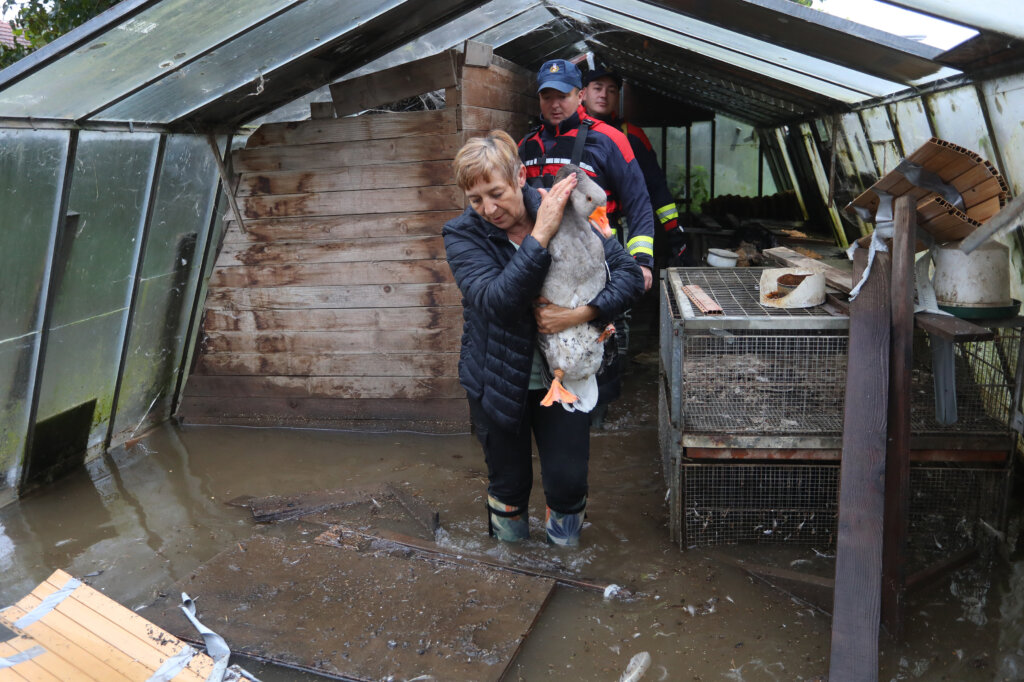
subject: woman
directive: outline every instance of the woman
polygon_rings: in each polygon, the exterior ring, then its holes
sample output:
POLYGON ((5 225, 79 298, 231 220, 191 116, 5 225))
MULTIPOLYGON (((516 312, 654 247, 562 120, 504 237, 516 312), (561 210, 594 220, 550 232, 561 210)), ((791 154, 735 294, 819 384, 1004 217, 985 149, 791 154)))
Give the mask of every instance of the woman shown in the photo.
POLYGON ((610 278, 604 290, 587 305, 569 309, 536 301, 552 259, 546 247, 559 226, 566 202, 577 180, 572 174, 546 192, 529 187, 514 141, 503 131, 492 131, 486 136, 468 141, 454 160, 455 179, 469 201, 465 213, 445 225, 443 235, 448 261, 463 296, 464 322, 459 370, 460 381, 467 392, 473 424, 484 451, 489 477, 487 504, 489 534, 509 543, 529 537, 528 504, 532 483, 531 432, 536 439, 547 506, 546 531, 550 544, 577 545, 586 504, 590 414, 566 411, 559 404, 540 406, 546 387, 542 377, 543 361, 537 349, 536 332, 555 333, 579 323, 607 324, 643 294, 643 277, 639 267, 613 238, 604 243, 610 278))

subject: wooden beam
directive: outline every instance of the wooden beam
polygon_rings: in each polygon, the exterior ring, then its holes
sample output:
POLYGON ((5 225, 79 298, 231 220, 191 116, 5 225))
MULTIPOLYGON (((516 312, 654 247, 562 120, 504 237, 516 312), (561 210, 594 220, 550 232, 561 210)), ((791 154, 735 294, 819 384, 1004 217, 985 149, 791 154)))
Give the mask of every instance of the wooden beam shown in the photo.
POLYGON ((349 425, 357 427, 378 425, 385 428, 394 428, 395 423, 419 422, 423 424, 436 424, 436 431, 445 432, 469 430, 468 404, 464 396, 457 399, 431 399, 427 400, 390 398, 380 399, 295 398, 233 397, 193 397, 185 393, 179 413, 185 423, 197 423, 233 425, 304 425, 308 427, 341 427, 349 425))
POLYGON ((208 134, 206 137, 208 145, 215 162, 221 181, 221 186, 229 205, 230 210, 239 229, 242 233, 246 233, 246 227, 233 192, 233 188, 234 184, 224 161, 221 157, 219 147, 213 134, 208 134))
POLYGON ((974 324, 955 316, 921 312, 915 315, 915 323, 918 328, 952 342, 979 341, 986 341, 994 338, 994 333, 991 329, 974 324))
POLYGON ((456 133, 454 109, 389 113, 311 121, 272 123, 263 124, 247 138, 246 149, 262 147, 376 140, 426 135, 452 134, 456 133))
POLYGON ((276 218, 247 221, 248 235, 244 237, 234 230, 229 230, 225 236, 224 244, 259 242, 299 241, 311 242, 318 241, 333 241, 341 239, 378 238, 401 236, 435 236, 440 234, 444 224, 463 213, 459 211, 446 211, 406 213, 313 217, 276 218))
POLYGON ((362 330, 281 332, 207 332, 203 340, 203 352, 260 353, 298 353, 341 352, 348 348, 353 352, 362 352, 368 349, 375 349, 381 352, 453 352, 459 349, 460 329, 449 329, 409 330, 405 333, 394 333, 388 330, 373 329, 362 330))
POLYGON ((427 284, 406 284, 329 286, 319 287, 281 287, 238 289, 214 289, 208 294, 207 308, 233 310, 315 308, 415 307, 425 307, 461 305, 461 294, 454 283, 427 284))
POLYGON ((455 185, 416 187, 392 189, 362 190, 281 195, 249 196, 242 199, 240 207, 245 217, 254 219, 276 217, 348 215, 379 213, 456 210, 463 205, 463 191, 455 185))
POLYGON ((324 286, 374 284, 385 284, 400 281, 406 284, 449 283, 454 281, 447 261, 439 259, 409 260, 349 261, 339 258, 336 262, 308 263, 294 262, 290 263, 225 266, 218 266, 211 277, 209 286, 217 288, 275 287, 282 286, 324 286))
POLYGON ((304 170, 242 174, 236 194, 240 196, 300 194, 304 193, 391 189, 454 184, 451 162, 446 160, 388 164, 308 171, 304 170))
POLYGON ((351 377, 370 376, 422 377, 457 376, 459 352, 425 354, 419 351, 403 353, 393 352, 370 352, 365 349, 363 353, 316 353, 312 354, 292 353, 205 353, 199 356, 196 362, 195 375, 294 375, 302 373, 324 377, 335 376, 351 377))
POLYGON ((310 102, 310 115, 312 120, 318 120, 331 119, 335 118, 334 106, 333 102, 310 102))
POLYGON ((381 105, 395 102, 422 94, 455 86, 458 79, 457 61, 458 57, 456 52, 449 50, 429 57, 386 69, 378 72, 332 84, 330 89, 336 112, 339 117, 345 116, 381 105))
POLYGON ((493 47, 485 43, 471 40, 466 40, 464 44, 464 65, 468 67, 481 67, 486 69, 491 65, 493 53, 493 47))
POLYGON ((317 263, 355 263, 364 262, 440 260, 446 258, 442 236, 436 236, 421 236, 402 238, 359 239, 309 243, 297 242, 263 243, 252 245, 232 244, 224 246, 217 263, 218 267, 297 264, 306 265, 317 263))
POLYGON ((891 318, 888 426, 885 474, 885 504, 882 589, 881 609, 883 621, 889 633, 899 642, 904 635, 909 526, 911 411, 914 321, 914 268, 916 212, 912 198, 901 195, 895 200, 891 290, 891 318))
POLYGON ((263 310, 237 311, 209 310, 203 327, 208 331, 225 331, 252 332, 375 330, 395 332, 413 329, 461 329, 463 321, 461 306, 412 308, 389 308, 371 309, 367 308, 333 309, 263 310))
POLYGON ((358 142, 337 142, 321 143, 298 146, 264 147, 234 151, 232 155, 235 172, 296 170, 303 171, 330 168, 344 168, 350 166, 365 166, 392 163, 453 159, 460 145, 461 137, 455 134, 449 135, 430 135, 401 139, 370 140, 358 142))
POLYGON ((438 377, 362 377, 276 376, 213 376, 193 375, 189 381, 188 392, 191 397, 219 397, 228 398, 245 397, 305 399, 309 398, 358 399, 408 399, 412 400, 457 399, 465 395, 457 376, 438 377))
MULTIPOLYGON (((870 276, 851 306, 849 352, 846 392, 836 566, 829 678, 846 682, 878 682, 878 639, 881 585, 885 455, 887 430, 890 318, 890 258, 888 253, 876 253, 870 276)), ((854 278, 858 279, 866 266, 867 253, 863 248, 855 251, 854 278)))

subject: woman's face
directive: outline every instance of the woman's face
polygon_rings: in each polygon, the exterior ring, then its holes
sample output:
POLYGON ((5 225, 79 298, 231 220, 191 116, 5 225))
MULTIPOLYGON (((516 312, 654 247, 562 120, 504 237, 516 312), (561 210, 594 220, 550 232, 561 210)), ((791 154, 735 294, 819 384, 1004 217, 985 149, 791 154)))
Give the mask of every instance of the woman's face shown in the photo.
POLYGON ((526 179, 525 167, 520 166, 516 184, 512 185, 500 177, 498 173, 493 173, 489 180, 481 180, 466 190, 466 197, 474 211, 489 222, 503 230, 508 230, 521 221, 525 215, 525 206, 521 189, 526 179))

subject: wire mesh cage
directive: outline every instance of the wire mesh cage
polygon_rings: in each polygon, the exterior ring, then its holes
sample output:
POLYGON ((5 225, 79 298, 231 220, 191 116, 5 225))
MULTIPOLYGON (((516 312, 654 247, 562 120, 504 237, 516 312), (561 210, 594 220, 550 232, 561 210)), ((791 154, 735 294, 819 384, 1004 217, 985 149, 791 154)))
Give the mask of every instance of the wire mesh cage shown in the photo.
MULTIPOLYGON (((683 463, 679 470, 681 491, 678 514, 682 517, 680 545, 684 548, 743 543, 780 543, 808 545, 824 549, 834 546, 837 532, 840 474, 839 464, 713 463, 683 463)), ((927 464, 911 467, 909 532, 911 562, 925 564, 939 556, 971 546, 983 535, 982 523, 998 529, 1004 523, 1011 470, 1007 467, 987 468, 952 464, 940 465, 927 464)))

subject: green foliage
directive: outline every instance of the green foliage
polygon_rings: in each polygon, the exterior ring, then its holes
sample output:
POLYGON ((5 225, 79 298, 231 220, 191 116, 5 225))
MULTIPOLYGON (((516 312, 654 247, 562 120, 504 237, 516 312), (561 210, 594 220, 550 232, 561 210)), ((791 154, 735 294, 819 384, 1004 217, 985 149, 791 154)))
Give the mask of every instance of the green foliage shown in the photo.
POLYGON ((802 5, 807 7, 811 7, 813 3, 813 0, 791 0, 791 1, 802 5))
POLYGON ((3 0, 1 7, 4 11, 20 7, 18 13, 11 23, 15 36, 29 42, 28 46, 18 44, 13 48, 0 45, 0 68, 6 67, 116 4, 119 0, 3 0))
POLYGON ((692 198, 690 209, 692 213, 699 213, 703 205, 710 197, 710 177, 708 169, 701 165, 694 165, 691 169, 689 191, 685 188, 685 169, 684 165, 678 165, 674 172, 670 174, 670 190, 676 199, 692 198))

